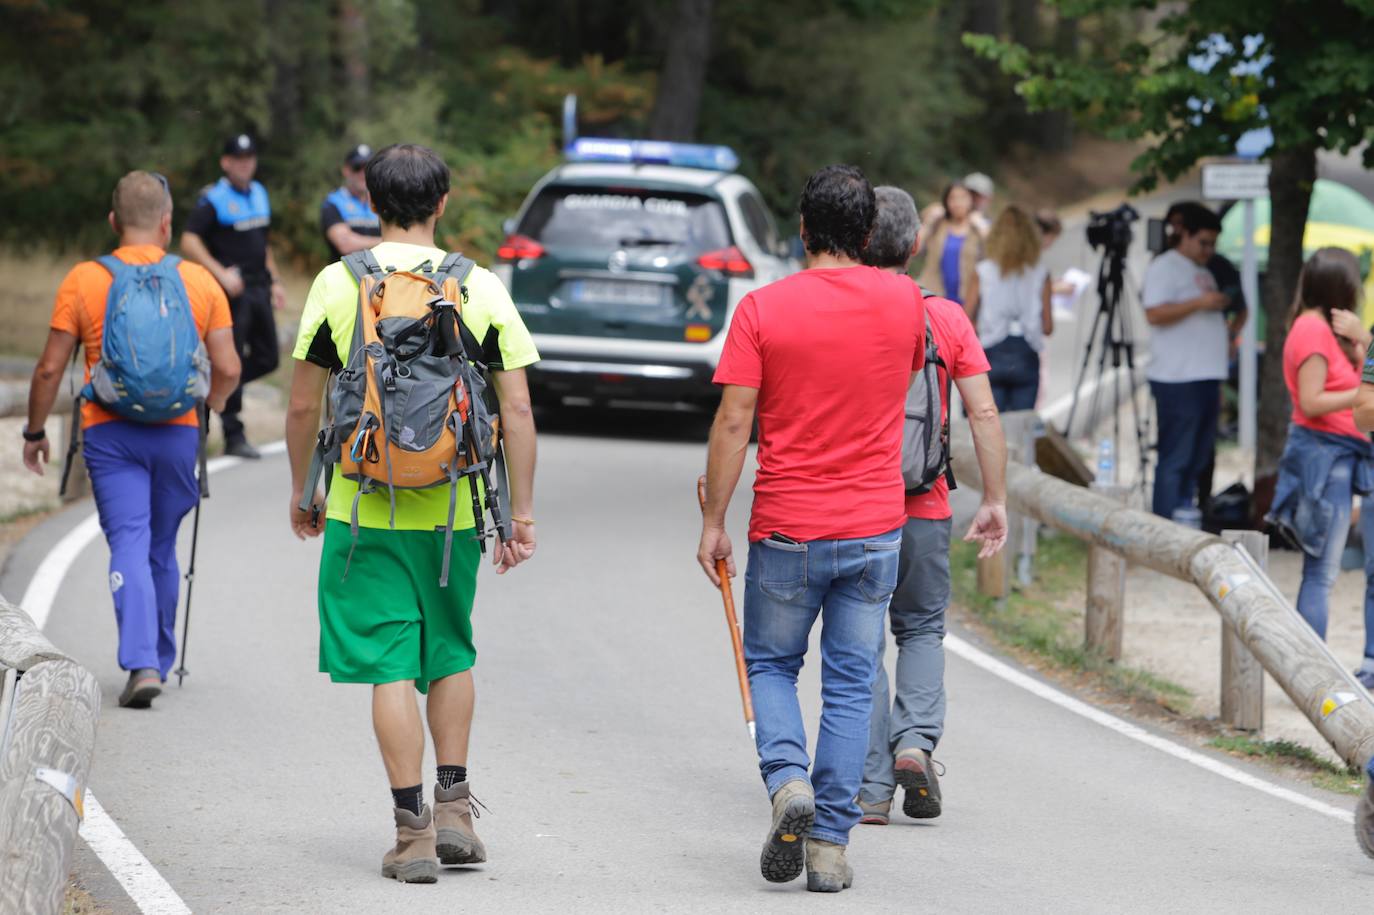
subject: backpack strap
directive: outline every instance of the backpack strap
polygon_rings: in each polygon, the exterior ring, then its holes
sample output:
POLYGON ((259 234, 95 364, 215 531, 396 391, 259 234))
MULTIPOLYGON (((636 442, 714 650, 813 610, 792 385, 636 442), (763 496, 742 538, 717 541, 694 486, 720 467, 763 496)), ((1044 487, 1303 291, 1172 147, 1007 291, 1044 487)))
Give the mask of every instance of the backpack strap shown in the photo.
MULTIPOLYGON (((444 257, 435 273, 441 282, 450 276, 458 281, 460 293, 457 311, 461 314, 462 306, 469 300, 465 282, 475 265, 474 261, 459 252, 451 252, 444 257)), ((469 361, 482 363, 483 350, 480 343, 460 317, 455 321, 463 349, 469 361)))
POLYGON ((112 254, 100 256, 94 260, 115 278, 117 278, 119 272, 129 266, 124 262, 112 254))
POLYGON ((385 272, 376 259, 370 249, 364 249, 345 256, 342 261, 359 285, 365 276, 383 276, 385 272))

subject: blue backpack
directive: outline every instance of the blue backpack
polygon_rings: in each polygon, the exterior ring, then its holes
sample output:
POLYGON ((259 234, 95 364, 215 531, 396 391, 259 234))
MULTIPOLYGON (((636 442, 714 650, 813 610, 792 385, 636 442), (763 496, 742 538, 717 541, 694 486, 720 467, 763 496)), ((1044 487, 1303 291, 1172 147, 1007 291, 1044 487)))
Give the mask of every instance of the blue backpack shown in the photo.
POLYGON ((195 322, 183 280, 177 269, 180 258, 168 254, 154 264, 128 264, 109 254, 97 260, 114 277, 106 304, 100 359, 91 370, 90 380, 80 394, 128 420, 158 424, 186 414, 208 395, 210 366, 206 350, 195 322))

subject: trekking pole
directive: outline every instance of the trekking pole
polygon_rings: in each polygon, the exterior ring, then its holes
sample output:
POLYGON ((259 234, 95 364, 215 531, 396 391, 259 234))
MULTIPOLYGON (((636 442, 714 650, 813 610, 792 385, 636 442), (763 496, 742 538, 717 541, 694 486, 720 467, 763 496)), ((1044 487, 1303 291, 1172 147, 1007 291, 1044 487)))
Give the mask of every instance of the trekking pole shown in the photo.
MULTIPOLYGON (((725 559, 717 559, 716 564, 716 571, 720 581, 720 587, 726 619, 731 638, 744 716, 751 738, 755 739, 756 727, 751 692, 743 653, 742 636, 734 605, 732 586, 725 559)), ((697 481, 697 492, 700 506, 704 513, 706 501, 706 478, 703 474, 697 481)))
POLYGON ((182 687, 184 678, 189 672, 185 665, 188 639, 192 592, 194 583, 199 524, 203 500, 208 494, 208 488, 206 450, 206 439, 208 432, 208 409, 202 401, 197 407, 198 417, 200 421, 198 467, 198 496, 193 518, 193 532, 191 552, 188 567, 184 577, 187 584, 187 595, 179 666, 174 671, 178 678, 178 686, 182 687))

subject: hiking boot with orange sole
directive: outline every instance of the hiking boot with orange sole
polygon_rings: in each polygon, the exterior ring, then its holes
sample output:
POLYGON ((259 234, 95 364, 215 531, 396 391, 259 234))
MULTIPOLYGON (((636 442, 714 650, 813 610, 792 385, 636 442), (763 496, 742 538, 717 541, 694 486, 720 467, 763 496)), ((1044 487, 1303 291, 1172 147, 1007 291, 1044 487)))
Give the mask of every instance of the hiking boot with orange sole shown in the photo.
POLYGON ((437 883, 438 865, 436 850, 436 833, 430 808, 425 806, 418 816, 403 808, 395 808, 394 813, 397 832, 396 846, 385 854, 382 867, 382 876, 404 883, 437 883))
POLYGON ((934 762, 927 751, 916 747, 899 751, 894 764, 895 780, 904 790, 903 813, 912 818, 925 819, 940 817, 942 808, 942 799, 934 762))
POLYGON ((463 780, 446 789, 436 784, 434 794, 435 800, 434 811, 437 839, 437 854, 441 864, 448 865, 461 865, 481 863, 487 860, 484 844, 475 833, 472 819, 481 816, 473 805, 475 800, 471 795, 469 783, 463 780))

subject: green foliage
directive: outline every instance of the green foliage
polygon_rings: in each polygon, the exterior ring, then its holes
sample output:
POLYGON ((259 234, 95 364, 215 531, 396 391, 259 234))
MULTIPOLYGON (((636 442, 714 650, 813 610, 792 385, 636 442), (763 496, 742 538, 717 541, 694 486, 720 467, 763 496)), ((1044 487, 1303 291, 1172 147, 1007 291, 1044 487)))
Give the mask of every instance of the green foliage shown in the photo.
POLYGON ((0 128, 0 240, 21 244, 48 242, 90 250, 110 243, 103 219, 117 177, 136 167, 167 174, 177 199, 178 227, 203 186, 217 179, 219 151, 225 137, 245 129, 259 137, 262 148, 259 176, 273 196, 275 244, 307 265, 318 264, 326 252, 317 225, 319 201, 338 181, 341 156, 354 143, 420 142, 436 147, 454 169, 454 194, 441 229, 448 242, 489 258, 500 240, 500 223, 513 213, 533 182, 557 161, 557 118, 564 93, 578 92, 588 122, 602 125, 641 120, 652 103, 653 76, 590 57, 569 68, 536 58, 508 43, 504 23, 480 16, 479 3, 432 0, 251 0, 234 4, 151 0, 133 5, 105 0, 73 3, 0 0, 0 128), (340 18, 345 7, 356 9, 365 23, 361 41, 349 37, 340 18), (435 28, 441 22, 461 23, 461 28, 435 28))
POLYGON ((1319 755, 1309 747, 1287 740, 1268 740, 1242 735, 1224 735, 1210 740, 1209 745, 1233 755, 1254 758, 1294 766, 1307 772, 1313 784, 1325 790, 1357 796, 1362 790, 1362 773, 1358 768, 1341 766, 1319 755))
MULTIPOLYGON (((1374 3, 1364 0, 1297 5, 1283 0, 1195 0, 1186 4, 1159 5, 1162 12, 1154 30, 1140 33, 1115 55, 1066 60, 990 36, 965 35, 965 45, 1019 79, 1016 88, 1032 110, 1068 109, 1108 136, 1152 139, 1155 144, 1135 162, 1141 189, 1153 187, 1160 177, 1176 178, 1205 156, 1229 154, 1244 131, 1267 125, 1273 130, 1276 150, 1314 146, 1349 152, 1374 134, 1374 62, 1360 45, 1361 38, 1374 32, 1374 3), (1210 52, 1216 61, 1206 74, 1190 66, 1189 57, 1210 52), (1259 62, 1269 57, 1261 75, 1255 75, 1259 62), (1215 34, 1226 40, 1222 46, 1210 40, 1215 34)), ((1066 15, 1117 13, 1156 9, 1151 0, 1058 0, 1066 15)), ((1365 152, 1366 162, 1374 164, 1373 146, 1365 152)))

